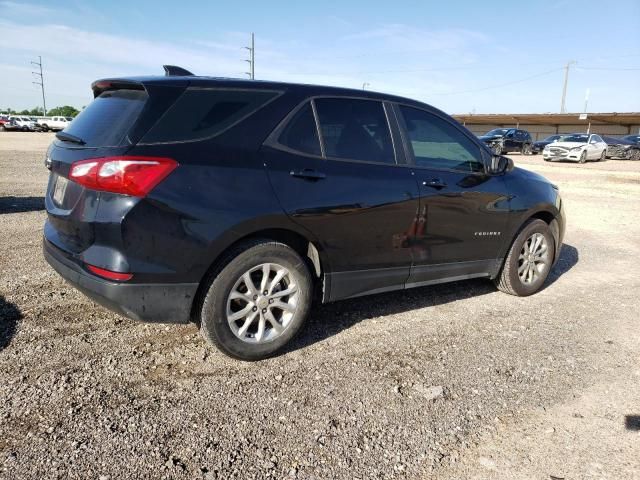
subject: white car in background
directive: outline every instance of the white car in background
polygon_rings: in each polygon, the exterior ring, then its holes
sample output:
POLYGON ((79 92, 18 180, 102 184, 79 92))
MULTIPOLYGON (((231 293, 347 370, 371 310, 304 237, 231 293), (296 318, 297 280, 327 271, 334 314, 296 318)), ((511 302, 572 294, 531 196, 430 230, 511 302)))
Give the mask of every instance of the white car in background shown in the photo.
POLYGON ((53 116, 55 117, 49 117, 41 118, 38 123, 40 124, 45 131, 51 130, 54 131, 60 131, 67 127, 74 117, 53 116))
POLYGON ((543 157, 545 161, 569 160, 583 163, 589 160, 594 160, 598 161, 605 160, 606 156, 607 145, 601 137, 597 134, 576 133, 563 135, 556 141, 545 146, 543 153, 543 157))
POLYGON ((18 128, 13 128, 14 130, 31 131, 35 131, 40 129, 37 123, 30 118, 25 116, 10 116, 8 120, 14 124, 18 128))

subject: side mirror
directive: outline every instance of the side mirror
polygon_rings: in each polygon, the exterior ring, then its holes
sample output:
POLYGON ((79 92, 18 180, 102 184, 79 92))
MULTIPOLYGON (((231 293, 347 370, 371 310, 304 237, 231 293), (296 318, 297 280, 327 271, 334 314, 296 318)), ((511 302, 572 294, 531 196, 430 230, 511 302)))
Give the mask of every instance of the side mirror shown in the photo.
POLYGON ((514 163, 512 159, 508 157, 502 156, 497 156, 493 155, 491 162, 490 173, 497 175, 506 173, 510 171, 514 168, 514 163))

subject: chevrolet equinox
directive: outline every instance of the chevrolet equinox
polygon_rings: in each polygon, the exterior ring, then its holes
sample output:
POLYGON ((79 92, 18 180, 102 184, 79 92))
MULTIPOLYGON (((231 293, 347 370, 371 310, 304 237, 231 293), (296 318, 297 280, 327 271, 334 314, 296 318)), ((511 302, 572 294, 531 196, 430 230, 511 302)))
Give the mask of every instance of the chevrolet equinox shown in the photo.
POLYGON ((535 173, 514 167, 510 159, 495 154, 469 131, 440 110, 417 101, 374 92, 330 87, 195 76, 185 70, 167 65, 165 76, 104 79, 91 84, 95 100, 54 139, 45 161, 50 174, 46 198, 47 218, 44 229, 44 255, 53 268, 76 288, 109 309, 139 321, 198 324, 204 337, 228 355, 249 361, 269 357, 290 341, 302 327, 314 301, 329 302, 363 295, 473 278, 491 278, 500 290, 522 297, 539 291, 560 253, 565 225, 562 202, 557 187, 535 173))

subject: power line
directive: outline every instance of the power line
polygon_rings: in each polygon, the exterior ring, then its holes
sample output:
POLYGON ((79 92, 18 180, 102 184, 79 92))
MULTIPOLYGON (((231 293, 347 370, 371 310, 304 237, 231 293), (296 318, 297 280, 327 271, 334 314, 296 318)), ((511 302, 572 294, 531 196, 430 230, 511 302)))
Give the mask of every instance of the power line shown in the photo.
POLYGON ((433 93, 429 95, 444 96, 478 92, 502 87, 524 82, 529 80, 543 76, 562 70, 562 68, 557 68, 555 69, 549 70, 541 73, 523 78, 509 82, 473 89, 463 91, 451 92, 433 93))
POLYGON ((43 103, 43 114, 45 117, 47 113, 46 106, 45 94, 44 85, 44 80, 42 66, 42 60, 40 55, 38 62, 31 61, 31 65, 32 64, 39 67, 39 72, 31 72, 35 75, 40 79, 39 83, 38 81, 31 82, 41 87, 43 103))

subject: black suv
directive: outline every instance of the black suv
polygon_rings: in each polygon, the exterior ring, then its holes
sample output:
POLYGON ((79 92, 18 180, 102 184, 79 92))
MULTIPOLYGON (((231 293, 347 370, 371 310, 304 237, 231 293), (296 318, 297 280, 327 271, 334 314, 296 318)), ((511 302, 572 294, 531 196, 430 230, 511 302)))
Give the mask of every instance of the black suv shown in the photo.
POLYGON ((500 155, 504 153, 517 152, 526 155, 532 154, 532 138, 529 132, 520 129, 510 128, 496 128, 479 137, 492 151, 496 155, 500 155))
POLYGON ((52 142, 45 162, 51 172, 46 197, 47 218, 44 229, 44 253, 49 263, 69 282, 99 303, 133 319, 156 322, 198 323, 205 338, 233 357, 255 360, 273 354, 300 330, 314 301, 329 302, 356 296, 478 277, 493 279, 501 290, 518 296, 530 295, 540 289, 558 256, 563 239, 564 217, 558 189, 536 173, 514 168, 511 159, 493 155, 474 135, 443 112, 417 101, 368 91, 283 83, 190 76, 185 72, 179 76, 103 79, 92 84, 95 100, 52 142))

